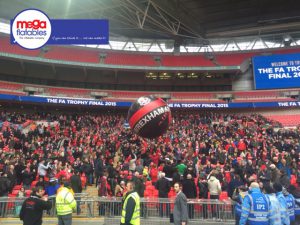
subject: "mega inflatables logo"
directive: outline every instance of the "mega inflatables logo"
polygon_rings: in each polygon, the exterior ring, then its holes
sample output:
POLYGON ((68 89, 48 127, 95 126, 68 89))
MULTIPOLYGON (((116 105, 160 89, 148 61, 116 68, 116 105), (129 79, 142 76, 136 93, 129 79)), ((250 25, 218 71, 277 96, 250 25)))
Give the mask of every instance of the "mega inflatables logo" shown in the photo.
POLYGON ((38 10, 34 9, 28 9, 19 13, 11 22, 11 29, 13 37, 13 41, 18 44, 22 47, 28 49, 37 49, 41 47, 46 44, 49 39, 51 35, 51 23, 49 19, 46 14, 38 10))

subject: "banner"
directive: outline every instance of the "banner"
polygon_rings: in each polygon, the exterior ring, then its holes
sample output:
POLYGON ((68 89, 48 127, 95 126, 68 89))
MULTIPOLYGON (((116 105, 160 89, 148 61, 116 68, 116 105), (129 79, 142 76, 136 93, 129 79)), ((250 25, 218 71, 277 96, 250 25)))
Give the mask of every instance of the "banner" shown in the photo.
POLYGON ((300 87, 300 54, 296 54, 285 54, 281 55, 261 56, 257 56, 252 58, 254 78, 255 80, 255 89, 265 89, 288 88, 295 88, 300 87))
POLYGON ((37 9, 25 9, 17 14, 14 19, 12 19, 10 24, 11 34, 10 38, 11 44, 17 44, 26 49, 32 50, 40 48, 47 44, 58 45, 90 44, 88 45, 109 44, 109 25, 108 20, 94 19, 51 19, 43 12, 37 9))
MULTIPOLYGON (((63 98, 53 97, 24 96, 11 95, 5 94, 0 94, 0 100, 5 101, 29 102, 36 103, 60 104, 61 105, 80 105, 85 106, 108 107, 125 107, 129 108, 133 102, 106 101, 104 101, 89 99, 63 98)), ((170 103, 168 104, 170 108, 199 108, 211 109, 234 108, 279 108, 296 107, 300 107, 300 101, 282 101, 280 102, 258 102, 220 103, 170 103)))

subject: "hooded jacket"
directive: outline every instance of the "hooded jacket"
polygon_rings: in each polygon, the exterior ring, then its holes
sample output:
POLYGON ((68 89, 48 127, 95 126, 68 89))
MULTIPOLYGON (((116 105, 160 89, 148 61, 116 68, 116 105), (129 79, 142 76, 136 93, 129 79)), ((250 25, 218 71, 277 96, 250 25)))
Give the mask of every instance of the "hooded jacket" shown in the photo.
POLYGON ((222 190, 221 191, 221 186, 219 181, 216 177, 212 175, 212 177, 211 175, 208 181, 208 188, 211 196, 212 195, 218 195, 220 194, 222 190))

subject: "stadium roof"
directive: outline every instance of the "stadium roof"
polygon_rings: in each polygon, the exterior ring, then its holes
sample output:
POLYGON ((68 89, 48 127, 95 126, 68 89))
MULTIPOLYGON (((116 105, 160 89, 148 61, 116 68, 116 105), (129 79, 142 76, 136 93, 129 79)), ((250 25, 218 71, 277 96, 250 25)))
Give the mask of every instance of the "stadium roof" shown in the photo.
MULTIPOLYGON (((126 45, 119 50, 137 50, 136 39, 151 40, 165 40, 155 45, 156 51, 166 52, 174 47, 185 46, 198 46, 197 52, 202 50, 198 47, 221 44, 223 44, 222 48, 229 49, 236 45, 236 50, 246 50, 238 45, 243 39, 250 43, 255 42, 252 47, 259 42, 262 47, 269 47, 273 44, 275 48, 284 46, 282 42, 286 39, 290 39, 288 46, 299 45, 300 35, 300 2, 296 0, 275 1, 263 0, 171 0, 55 0, 43 0, 45 1, 31 0, 22 1, 18 0, 12 0, 6 1, 2 0, 0 3, 0 18, 6 20, 10 20, 20 11, 27 8, 37 8, 47 13, 50 18, 85 18, 89 19, 106 18, 110 20, 110 34, 111 40, 126 40, 126 45), (164 41, 166 51, 160 45, 164 41), (133 42, 128 46, 128 40, 133 42), (251 37, 251 41, 246 39, 251 37)), ((148 49, 149 52, 153 48, 153 44, 148 49)))

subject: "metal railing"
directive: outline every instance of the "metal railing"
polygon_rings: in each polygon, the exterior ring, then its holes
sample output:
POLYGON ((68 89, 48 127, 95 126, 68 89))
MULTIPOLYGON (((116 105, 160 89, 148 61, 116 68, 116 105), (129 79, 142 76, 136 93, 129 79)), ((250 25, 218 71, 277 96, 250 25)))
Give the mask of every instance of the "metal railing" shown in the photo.
MULTIPOLYGON (((96 217, 113 218, 117 219, 120 218, 122 209, 122 198, 108 197, 92 197, 84 193, 82 194, 76 194, 75 198, 77 202, 77 208, 72 216, 77 217, 96 217)), ((201 220, 230 221, 234 220, 234 213, 232 201, 207 200, 203 199, 200 200, 194 199, 192 200, 188 200, 188 212, 190 221, 197 220, 201 220)), ((140 207, 141 211, 141 218, 145 219, 154 218, 166 219, 169 218, 170 214, 173 210, 174 206, 174 199, 160 198, 162 199, 154 198, 142 198, 140 207)), ((1 197, 0 200, 0 217, 18 217, 18 214, 23 202, 26 198, 1 197)), ((53 204, 51 210, 43 212, 46 215, 52 217, 56 217, 55 202, 55 196, 49 197, 49 201, 53 204)))

